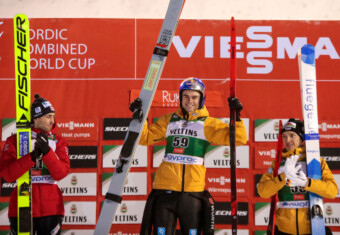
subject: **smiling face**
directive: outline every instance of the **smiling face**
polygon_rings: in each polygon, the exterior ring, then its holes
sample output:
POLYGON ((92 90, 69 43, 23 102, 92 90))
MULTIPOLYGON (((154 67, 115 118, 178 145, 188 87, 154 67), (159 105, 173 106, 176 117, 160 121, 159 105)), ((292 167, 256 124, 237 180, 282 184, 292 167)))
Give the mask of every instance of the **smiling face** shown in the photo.
POLYGON ((302 141, 300 137, 295 132, 291 131, 286 131, 282 133, 282 137, 284 148, 288 151, 295 150, 293 149, 297 148, 302 145, 302 141))
POLYGON ((181 105, 182 103, 182 108, 186 110, 188 112, 192 112, 198 109, 199 107, 200 99, 201 95, 200 92, 192 90, 184 90, 182 93, 182 100, 181 105))
POLYGON ((46 132, 50 132, 52 128, 54 123, 55 123, 55 113, 49 113, 39 118, 34 119, 34 128, 39 129, 40 129, 46 132))

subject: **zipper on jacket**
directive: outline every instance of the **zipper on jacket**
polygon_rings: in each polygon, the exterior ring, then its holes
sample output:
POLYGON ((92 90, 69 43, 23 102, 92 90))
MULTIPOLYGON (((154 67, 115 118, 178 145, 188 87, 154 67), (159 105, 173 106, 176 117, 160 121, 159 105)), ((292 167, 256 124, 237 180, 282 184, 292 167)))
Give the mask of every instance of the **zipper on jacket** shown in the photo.
POLYGON ((298 208, 296 208, 296 225, 297 231, 297 235, 299 235, 299 230, 298 217, 298 208))
POLYGON ((184 180, 185 176, 184 178, 185 174, 185 164, 181 164, 183 165, 182 176, 182 192, 184 192, 184 180))

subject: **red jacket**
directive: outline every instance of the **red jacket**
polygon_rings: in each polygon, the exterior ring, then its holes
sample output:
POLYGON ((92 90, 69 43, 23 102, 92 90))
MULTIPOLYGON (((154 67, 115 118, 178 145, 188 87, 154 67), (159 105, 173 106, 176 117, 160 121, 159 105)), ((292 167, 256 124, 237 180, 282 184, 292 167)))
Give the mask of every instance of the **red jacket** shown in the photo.
MULTIPOLYGON (((67 143, 65 139, 51 132, 47 133, 49 137, 50 150, 42 159, 42 163, 39 169, 32 169, 32 203, 33 217, 39 217, 53 215, 64 215, 64 205, 61 191, 56 183, 56 181, 60 180, 67 176, 70 168, 70 163, 67 143), (42 182, 38 179, 46 178, 50 180, 42 182), (39 183, 35 183, 36 180, 39 183), (43 175, 44 177, 39 177, 43 175)), ((16 180, 24 173, 36 165, 31 159, 30 153, 23 156, 17 161, 16 140, 16 135, 13 135, 8 137, 4 146, 2 156, 0 156, 0 176, 4 178, 7 182, 12 182, 16 180)), ((10 197, 8 217, 17 217, 17 188, 14 189, 10 197)), ((32 128, 32 142, 34 143, 36 134, 43 131, 32 128)), ((31 151, 34 150, 32 146, 31 151)))

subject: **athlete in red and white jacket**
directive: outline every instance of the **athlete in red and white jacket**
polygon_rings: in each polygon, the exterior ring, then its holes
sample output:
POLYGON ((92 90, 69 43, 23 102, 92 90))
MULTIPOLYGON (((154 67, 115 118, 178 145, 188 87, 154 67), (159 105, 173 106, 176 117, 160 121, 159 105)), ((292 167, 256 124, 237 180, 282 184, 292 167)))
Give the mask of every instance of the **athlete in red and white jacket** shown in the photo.
MULTIPOLYGON (((33 228, 38 234, 46 234, 46 232, 53 231, 53 234, 60 234, 62 221, 64 214, 64 204, 62 194, 56 182, 67 176, 70 168, 70 163, 67 143, 65 139, 55 134, 55 112, 53 107, 50 102, 40 97, 36 94, 31 110, 32 116, 31 148, 32 152, 23 156, 17 161, 16 134, 7 138, 0 160, 0 176, 4 178, 7 182, 13 182, 30 169, 32 173, 32 204, 33 228)), ((15 188, 10 197, 9 209, 8 216, 10 220, 11 234, 17 234, 17 189, 15 188)))

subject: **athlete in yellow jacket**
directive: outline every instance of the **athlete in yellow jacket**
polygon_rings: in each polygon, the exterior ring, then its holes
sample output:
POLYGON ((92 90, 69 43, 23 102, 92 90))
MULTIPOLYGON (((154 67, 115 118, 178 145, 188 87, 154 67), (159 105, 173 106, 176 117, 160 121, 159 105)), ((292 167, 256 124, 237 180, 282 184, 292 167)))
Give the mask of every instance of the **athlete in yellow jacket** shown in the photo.
MULTIPOLYGON (((166 140, 167 143, 164 158, 156 173, 153 185, 153 189, 148 198, 144 213, 141 231, 141 234, 151 234, 151 225, 154 225, 154 232, 164 234, 174 234, 176 227, 177 218, 180 220, 182 234, 200 234, 203 229, 202 226, 205 222, 213 223, 211 217, 211 211, 207 212, 202 205, 211 199, 210 204, 213 200, 208 192, 204 190, 206 169, 204 165, 204 156, 210 144, 223 145, 229 145, 229 125, 216 118, 209 117, 209 114, 204 104, 206 96, 205 86, 202 81, 196 78, 190 78, 183 81, 180 86, 179 93, 180 106, 175 112, 164 115, 159 118, 157 122, 150 125, 145 124, 140 141, 140 145, 151 145, 166 140), (202 217, 210 213, 210 219, 202 217)), ((239 115, 243 105, 235 98, 229 100, 229 105, 235 107, 236 111, 236 145, 246 144, 247 138, 245 126, 239 115)), ((141 104, 141 101, 134 101, 129 108, 136 111, 141 104)), ((210 231, 205 234, 213 233, 213 224, 207 226, 210 231)), ((139 116, 134 113, 134 117, 139 116)))
MULTIPOLYGON (((165 158, 157 170, 153 186, 154 189, 158 189, 191 192, 201 192, 204 190, 206 169, 203 163, 203 159, 206 148, 212 143, 218 145, 229 145, 229 138, 228 125, 216 118, 209 117, 209 114, 205 106, 203 108, 195 111, 195 113, 188 113, 188 121, 191 121, 195 123, 202 122, 202 133, 205 140, 201 142, 204 148, 197 148, 196 152, 199 151, 196 164, 185 163, 181 163, 179 158, 175 159, 171 159, 165 158), (182 170, 185 166, 185 171, 182 170)), ((175 116, 179 117, 175 119, 181 120, 185 123, 182 111, 179 107, 175 113, 170 113, 163 116, 155 123, 149 126, 145 125, 142 134, 140 144, 143 145, 150 145, 160 141, 167 139, 166 135, 171 134, 169 129, 168 133, 167 131, 170 121, 175 116)), ((236 122, 236 142, 238 145, 247 143, 245 128, 243 121, 236 122)), ((180 128, 175 128, 175 135, 182 135, 179 133, 180 128)), ((179 147, 176 151, 181 151, 179 147)), ((187 136, 191 134, 188 132, 187 136)))
POLYGON ((275 169, 274 161, 266 174, 263 174, 257 187, 259 195, 263 198, 269 198, 278 192, 278 199, 275 222, 276 226, 276 230, 275 234, 310 234, 311 230, 309 208, 308 193, 311 192, 320 195, 321 197, 334 199, 338 192, 338 187, 326 162, 323 158, 320 159, 322 175, 321 180, 311 179, 306 176, 306 159, 305 148, 303 144, 304 133, 303 128, 303 123, 299 120, 295 119, 291 119, 283 126, 282 133, 282 138, 284 147, 280 166, 277 177, 273 178, 273 169, 275 169))

